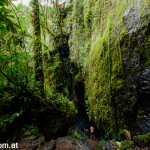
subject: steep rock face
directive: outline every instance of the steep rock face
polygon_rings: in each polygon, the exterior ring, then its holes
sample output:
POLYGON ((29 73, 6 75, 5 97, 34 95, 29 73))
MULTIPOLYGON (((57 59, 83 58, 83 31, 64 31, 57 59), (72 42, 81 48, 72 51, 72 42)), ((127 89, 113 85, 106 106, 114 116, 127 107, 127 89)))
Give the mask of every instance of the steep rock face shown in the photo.
POLYGON ((39 126, 39 127, 42 132, 42 134, 43 132, 46 138, 46 140, 54 139, 58 137, 59 136, 63 136, 67 134, 68 128, 69 126, 73 124, 72 120, 68 118, 67 120, 67 118, 64 114, 59 112, 60 111, 52 110, 48 110, 47 112, 39 113, 38 118, 39 124, 38 122, 39 126), (47 115, 48 114, 50 115, 47 115))
POLYGON ((85 85, 88 98, 87 104, 89 109, 89 117, 94 120, 99 128, 103 127, 105 131, 111 133, 113 131, 116 136, 120 129, 124 128, 128 128, 133 131, 133 134, 144 132, 142 128, 145 126, 141 124, 144 113, 146 116, 149 114, 150 82, 150 31, 150 2, 147 0, 125 1, 127 0, 120 1, 102 0, 82 1, 78 2, 75 0, 74 3, 70 3, 72 12, 68 19, 73 21, 72 25, 68 23, 70 28, 70 54, 71 60, 82 66, 83 70, 86 75, 86 80, 85 85), (133 130, 136 126, 137 130, 133 130), (112 126, 112 131, 110 129, 112 126))
POLYGON ((53 43, 53 47, 48 51, 44 53, 44 57, 45 73, 45 88, 47 91, 47 97, 51 96, 49 95, 53 95, 57 92, 56 91, 59 93, 63 93, 64 95, 65 96, 70 98, 71 100, 72 98, 73 93, 72 88, 72 82, 71 65, 69 55, 69 51, 68 40, 69 36, 67 33, 63 32, 63 33, 56 35, 53 40, 52 38, 53 43))

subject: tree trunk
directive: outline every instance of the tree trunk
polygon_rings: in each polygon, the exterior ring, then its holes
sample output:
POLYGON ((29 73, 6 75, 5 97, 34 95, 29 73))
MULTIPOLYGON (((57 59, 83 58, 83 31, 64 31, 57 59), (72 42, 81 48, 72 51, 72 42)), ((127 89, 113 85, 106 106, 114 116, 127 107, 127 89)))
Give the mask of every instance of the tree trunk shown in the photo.
POLYGON ((40 13, 39 8, 39 4, 38 0, 33 0, 33 20, 34 36, 34 44, 33 49, 34 53, 35 67, 35 79, 38 83, 38 89, 42 97, 43 95, 44 97, 44 78, 43 69, 42 54, 41 37, 40 19, 39 16, 40 13))

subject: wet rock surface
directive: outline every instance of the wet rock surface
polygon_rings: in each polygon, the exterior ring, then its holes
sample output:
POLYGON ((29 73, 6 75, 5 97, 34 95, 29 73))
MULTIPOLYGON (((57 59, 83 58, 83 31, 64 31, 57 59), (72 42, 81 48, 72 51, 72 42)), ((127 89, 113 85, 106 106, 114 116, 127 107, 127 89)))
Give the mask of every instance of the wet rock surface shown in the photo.
POLYGON ((128 9, 124 12, 123 23, 126 27, 127 32, 126 35, 121 43, 124 43, 121 47, 123 55, 123 63, 124 77, 118 76, 119 79, 121 77, 124 81, 124 86, 120 92, 121 93, 125 95, 116 97, 116 100, 117 104, 122 103, 121 106, 118 107, 118 111, 122 110, 122 114, 118 117, 121 118, 123 114, 123 116, 125 124, 132 130, 132 134, 135 135, 142 134, 146 134, 150 129, 150 118, 149 116, 150 112, 149 108, 150 102, 148 101, 150 98, 150 76, 149 51, 150 47, 149 43, 150 27, 150 23, 148 18, 150 18, 150 13, 148 5, 140 16, 138 12, 141 8, 140 4, 141 0, 137 1, 133 3, 133 7, 132 9, 128 9))
POLYGON ((150 132, 150 115, 144 115, 141 119, 141 121, 136 124, 139 124, 139 128, 140 127, 137 131, 137 135, 143 134, 142 135, 147 133, 150 132))

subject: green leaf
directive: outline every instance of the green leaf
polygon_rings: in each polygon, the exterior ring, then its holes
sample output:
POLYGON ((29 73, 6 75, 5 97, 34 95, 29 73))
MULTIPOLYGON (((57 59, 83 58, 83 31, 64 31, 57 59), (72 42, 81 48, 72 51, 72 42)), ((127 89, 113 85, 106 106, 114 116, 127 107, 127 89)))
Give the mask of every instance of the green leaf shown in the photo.
POLYGON ((2 24, 0 24, 0 30, 4 30, 6 26, 2 24))
POLYGON ((18 113, 16 113, 16 117, 19 117, 20 114, 18 113))
POLYGON ((8 6, 8 0, 1 0, 1 2, 2 2, 6 5, 8 6))
POLYGON ((2 10, 3 12, 8 13, 12 12, 12 10, 7 7, 3 7, 2 10))
POLYGON ((0 6, 4 6, 4 3, 0 2, 0 6))

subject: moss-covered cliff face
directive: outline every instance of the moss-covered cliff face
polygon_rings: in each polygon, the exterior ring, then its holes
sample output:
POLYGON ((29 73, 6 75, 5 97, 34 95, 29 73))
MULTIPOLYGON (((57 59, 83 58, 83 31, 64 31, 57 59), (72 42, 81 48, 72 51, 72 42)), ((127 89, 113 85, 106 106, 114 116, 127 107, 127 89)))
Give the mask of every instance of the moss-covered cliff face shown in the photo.
POLYGON ((150 4, 149 0, 121 0, 123 1, 115 0, 74 0, 70 0, 67 4, 71 11, 68 15, 66 23, 67 29, 70 34, 69 38, 70 54, 71 61, 82 67, 83 74, 85 75, 85 84, 86 94, 88 98, 87 103, 89 111, 89 118, 95 121, 98 127, 104 129, 107 134, 117 136, 120 129, 127 128, 132 129, 135 125, 141 119, 144 114, 148 113, 148 109, 150 96, 150 27, 150 4))

